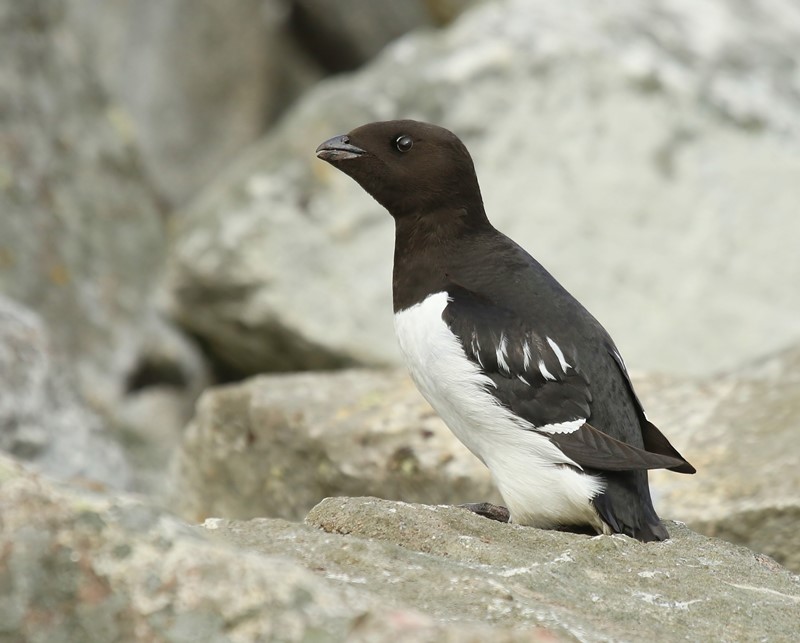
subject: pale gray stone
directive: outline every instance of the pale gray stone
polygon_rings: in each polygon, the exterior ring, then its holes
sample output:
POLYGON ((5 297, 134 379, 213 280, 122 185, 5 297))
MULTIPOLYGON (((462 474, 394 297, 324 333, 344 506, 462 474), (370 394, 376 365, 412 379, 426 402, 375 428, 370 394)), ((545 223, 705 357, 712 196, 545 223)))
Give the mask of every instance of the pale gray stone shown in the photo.
POLYGON ((368 121, 405 117, 433 121, 457 131, 473 153, 490 218, 545 264, 608 327, 632 367, 704 375, 775 349, 797 337, 796 312, 800 304, 800 261, 792 231, 800 192, 800 106, 795 52, 800 48, 800 10, 793 0, 762 3, 590 0, 568 3, 526 0, 488 4, 465 14, 446 30, 402 38, 362 72, 322 83, 295 105, 286 119, 211 186, 177 223, 170 283, 173 315, 239 373, 395 362, 399 356, 391 335, 392 220, 353 181, 315 158, 313 151, 322 140, 368 121))
POLYGON ((80 479, 121 487, 130 484, 132 475, 122 448, 109 435, 101 418, 84 405, 69 383, 69 378, 53 351, 46 328, 38 314, 0 295, 0 449, 32 462, 40 469, 60 479, 80 479))
POLYGON ((449 503, 499 500, 485 467, 460 444, 417 392, 404 371, 354 371, 326 374, 312 373, 259 377, 240 384, 208 389, 197 404, 197 413, 185 432, 174 462, 171 506, 191 520, 200 521, 209 516, 245 518, 267 516, 300 520, 310 508, 326 496, 368 494, 411 501, 449 503))
MULTIPOLYGON (((404 371, 363 371, 334 373, 263 376, 238 385, 207 390, 177 452, 174 472, 174 507, 192 520, 214 515, 232 517, 274 516, 297 519, 326 495, 369 495, 431 504, 500 501, 486 468, 460 444, 417 392, 404 371)), ((725 375, 696 379, 634 374, 634 382, 650 417, 699 472, 690 476, 661 471, 650 472, 655 506, 662 518, 683 521, 702 533, 723 537, 769 555, 788 567, 800 572, 798 540, 800 517, 797 428, 800 415, 800 350, 796 347, 725 375)))
POLYGON ((113 406, 124 393, 126 376, 135 369, 145 338, 142 330, 154 314, 153 295, 166 250, 164 228, 154 194, 143 177, 122 116, 101 90, 89 67, 87 55, 75 33, 66 26, 64 0, 32 0, 1 4, 0 15, 0 177, 0 292, 37 311, 47 326, 56 350, 71 358, 80 394, 100 408, 113 406))
POLYGON ((266 554, 286 556, 304 564, 338 585, 366 592, 379 600, 395 601, 444 621, 525 629, 543 626, 557 640, 605 641, 628 640, 781 640, 800 624, 800 580, 768 558, 741 547, 698 535, 676 522, 668 525, 673 538, 663 543, 642 543, 624 536, 589 536, 542 530, 494 522, 454 507, 417 505, 366 498, 328 498, 310 512, 305 523, 323 531, 301 531, 294 525, 264 519, 247 522, 215 520, 204 525, 217 537, 266 554))
POLYGON ((679 524, 671 524, 672 540, 646 544, 624 537, 590 537, 492 522, 457 508, 407 504, 369 498, 329 498, 314 508, 303 524, 270 518, 244 522, 212 518, 194 528, 167 513, 128 495, 110 496, 62 486, 30 472, 6 456, 0 454, 0 552, 0 639, 12 641, 224 641, 346 641, 386 643, 511 641, 710 640, 781 640, 800 627, 800 580, 768 558, 720 540, 699 536, 679 524))
POLYGON ((244 147, 259 137, 274 119, 303 89, 320 78, 320 73, 286 33, 290 2, 282 0, 231 0, 221 3, 210 0, 68 0, 69 21, 89 49, 103 86, 125 112, 141 153, 144 169, 161 196, 173 206, 190 199, 244 147))
POLYGON ((661 378, 642 378, 641 392, 654 422, 667 429, 673 443, 699 470, 695 476, 675 476, 662 471, 652 472, 652 479, 658 491, 658 505, 667 516, 679 517, 695 530, 748 546, 771 556, 790 569, 800 572, 800 444, 800 344, 774 355, 749 364, 732 372, 700 382, 684 382, 661 378))
POLYGON ((0 438, 4 448, 34 460, 42 469, 60 477, 83 476, 103 483, 146 490, 162 487, 164 436, 172 436, 173 445, 190 414, 191 402, 208 379, 199 351, 157 313, 158 288, 166 247, 165 225, 156 195, 145 178, 127 117, 105 93, 96 75, 91 52, 69 19, 69 0, 28 0, 0 4, 0 263, 0 291, 18 303, 2 303, 8 386, 1 392, 15 421, 0 438), (141 401, 159 387, 162 402, 169 397, 174 412, 145 415, 141 401), (138 455, 147 451, 131 472, 115 439, 133 446, 138 455), (147 431, 160 435, 156 449, 147 431), (161 455, 161 473, 152 472, 161 455))

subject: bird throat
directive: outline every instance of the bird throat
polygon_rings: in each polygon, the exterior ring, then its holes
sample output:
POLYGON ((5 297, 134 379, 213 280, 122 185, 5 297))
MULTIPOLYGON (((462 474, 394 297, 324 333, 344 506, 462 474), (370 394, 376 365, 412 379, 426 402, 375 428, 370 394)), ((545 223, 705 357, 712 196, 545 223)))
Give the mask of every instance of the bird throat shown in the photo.
POLYGON ((483 212, 473 213, 464 209, 439 211, 420 215, 408 215, 395 218, 396 225, 393 280, 394 311, 402 310, 422 301, 427 295, 444 290, 451 281, 450 272, 452 267, 460 261, 460 249, 463 249, 470 237, 492 229, 483 212))

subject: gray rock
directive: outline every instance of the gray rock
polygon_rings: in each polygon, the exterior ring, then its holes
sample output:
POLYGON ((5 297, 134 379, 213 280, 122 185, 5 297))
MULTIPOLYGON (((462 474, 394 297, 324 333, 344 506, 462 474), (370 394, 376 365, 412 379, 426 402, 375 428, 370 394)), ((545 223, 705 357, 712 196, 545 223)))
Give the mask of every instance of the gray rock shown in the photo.
POLYGON ((456 508, 415 505, 364 498, 330 498, 313 509, 304 525, 269 518, 246 522, 212 519, 195 529, 159 509, 127 496, 110 497, 53 484, 0 454, 0 552, 0 639, 12 641, 263 641, 356 641, 385 642, 684 640, 783 640, 800 626, 800 579, 765 557, 715 539, 699 536, 677 524, 671 524, 672 541, 644 545, 625 537, 589 537, 494 523, 456 508))
POLYGON ((142 154, 144 168, 161 195, 173 205, 189 199, 243 147, 254 141, 301 90, 321 75, 287 35, 289 3, 283 0, 238 0, 222 4, 207 0, 68 0, 70 23, 91 50, 104 87, 125 110, 142 154))
POLYGON ((33 0, 22 3, 3 3, 0 12, 0 180, 0 292, 37 312, 30 336, 33 360, 13 376, 33 378, 19 396, 9 397, 14 416, 31 418, 3 437, 7 448, 20 455, 27 452, 46 470, 57 476, 84 475, 106 483, 144 490, 160 487, 161 480, 151 479, 152 467, 159 461, 154 447, 137 464, 134 475, 120 461, 120 448, 110 441, 119 438, 141 451, 148 451, 148 431, 176 437, 190 415, 191 399, 208 380, 198 351, 155 311, 166 245, 164 223, 155 195, 143 175, 126 116, 107 98, 94 72, 90 53, 68 18, 68 0, 33 0), (145 417, 142 401, 158 387, 161 401, 171 397, 174 414, 145 417), (99 451, 90 445, 105 444, 99 451))
POLYGON ((466 10, 488 0, 408 0, 401 2, 390 0, 338 0, 334 3, 329 0, 291 0, 290 32, 322 68, 330 72, 339 72, 355 69, 374 58, 387 44, 413 29, 446 25, 466 10))
POLYGON ((0 292, 36 310, 48 326, 55 348, 72 360, 80 391, 96 407, 111 407, 124 392, 126 375, 135 369, 144 340, 141 330, 153 314, 153 284, 160 272, 165 249, 164 229, 154 196, 143 178, 121 115, 102 93, 88 66, 87 56, 75 34, 64 25, 65 1, 35 0, 2 4, 0 11, 0 130, 0 276, 0 292))
POLYGON ((130 489, 147 494, 155 499, 164 499, 168 493, 166 483, 170 461, 181 440, 184 428, 192 416, 195 402, 204 388, 210 384, 211 377, 197 347, 171 325, 154 316, 143 330, 144 339, 136 370, 126 378, 126 393, 113 408, 113 416, 109 418, 110 428, 117 441, 123 446, 133 472, 130 489))
MULTIPOLYGON (((184 437, 174 465, 174 508, 194 521, 213 515, 231 517, 277 516, 296 520, 326 495, 369 495, 434 504, 499 500, 486 468, 459 443, 414 388, 403 369, 260 377, 238 385, 207 390, 184 437)), ((635 385, 651 418, 699 471, 692 477, 664 471, 650 472, 655 504, 662 517, 686 521, 693 529, 749 546, 800 572, 800 529, 797 422, 800 412, 800 347, 725 375, 698 380, 634 374, 635 385)))
POLYGON ((731 373, 703 382, 685 382, 643 378, 640 390, 653 420, 669 430, 670 439, 698 469, 698 474, 690 477, 669 475, 662 471, 652 472, 652 479, 658 490, 659 505, 666 515, 678 516, 696 531, 746 545, 771 556, 790 569, 800 572, 800 449, 797 438, 800 427, 800 344, 778 354, 752 363, 731 373))
POLYGON ((415 28, 432 23, 432 19, 423 0, 408 0, 404 2, 365 0, 337 0, 334 8, 329 0, 293 0, 292 5, 293 30, 304 46, 316 59, 322 67, 332 72, 338 72, 355 69, 371 59, 389 42, 415 28))
POLYGON ((484 466, 462 446, 426 404, 403 371, 347 371, 331 374, 304 374, 258 377, 241 384, 208 389, 198 401, 196 416, 186 429, 174 463, 171 506, 188 519, 198 522, 209 516, 244 518, 268 516, 299 520, 322 498, 333 495, 373 495, 419 502, 456 503, 486 500, 500 502, 484 466))
POLYGON ((4 456, 0 456, 0 504, 3 508, 0 535, 3 564, 0 568, 0 639, 11 641, 166 641, 170 642, 269 641, 346 640, 349 631, 363 626, 367 632, 402 633, 404 620, 421 626, 426 640, 436 640, 435 633, 448 629, 408 610, 394 608, 395 624, 381 615, 390 610, 367 595, 328 581, 286 557, 274 557, 212 543, 200 532, 155 508, 129 497, 112 498, 60 487, 27 472, 4 456))
POLYGON ((800 103, 794 56, 800 45, 800 12, 792 0, 757 5, 713 0, 699 8, 687 3, 583 0, 577 3, 520 0, 476 8, 445 31, 402 38, 362 72, 321 84, 294 107, 280 125, 211 186, 177 223, 170 282, 173 315, 240 373, 394 362, 398 357, 391 330, 390 273, 393 228, 386 214, 351 181, 313 157, 318 142, 368 121, 407 116, 433 121, 459 132, 474 155, 488 211, 495 224, 531 250, 612 332, 631 366, 680 373, 706 374, 778 348, 797 337, 800 267, 793 234, 800 173, 800 103))
POLYGON ((70 386, 68 378, 53 354, 47 332, 40 318, 32 311, 0 295, 0 449, 32 462, 51 475, 64 479, 81 478, 121 487, 130 484, 131 473, 122 448, 110 438, 101 419, 83 405, 70 386))
MULTIPOLYGON (((0 569, 0 639, 9 640, 87 641, 268 641, 346 640, 351 641, 482 641, 491 638, 501 641, 553 640, 544 627, 522 635, 508 628, 443 622, 393 601, 376 600, 372 595, 324 577, 287 556, 272 556, 209 541, 206 530, 194 529, 159 510, 128 497, 111 498, 55 486, 0 455, 0 500, 5 511, 0 536, 5 565, 0 569)), ((279 537, 328 536, 306 526, 271 520, 279 537)))
POLYGON ((605 641, 618 640, 725 640, 782 640, 800 625, 800 580, 766 557, 722 541, 699 536, 678 523, 670 523, 671 541, 647 545, 623 536, 590 537, 496 523, 457 508, 416 505, 365 498, 329 498, 310 511, 305 523, 323 529, 302 531, 294 525, 267 520, 237 521, 209 520, 204 525, 221 539, 268 554, 290 557, 343 587, 359 589, 379 600, 397 602, 446 622, 489 624, 494 627, 543 628, 557 640, 605 641))

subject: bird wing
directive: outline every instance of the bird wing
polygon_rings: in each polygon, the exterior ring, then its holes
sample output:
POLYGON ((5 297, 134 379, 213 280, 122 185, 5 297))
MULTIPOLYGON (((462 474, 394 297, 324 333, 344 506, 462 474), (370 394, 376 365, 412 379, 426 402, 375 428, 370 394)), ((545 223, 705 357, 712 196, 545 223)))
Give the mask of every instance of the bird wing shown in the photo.
POLYGON ((612 437, 598 427, 589 424, 593 402, 591 385, 571 346, 561 346, 548 336, 538 333, 514 312, 492 302, 487 298, 456 285, 447 288, 448 303, 442 314, 443 320, 460 341, 466 357, 477 365, 493 384, 486 389, 503 405, 530 425, 530 429, 547 436, 568 457, 579 466, 612 471, 680 467, 685 461, 666 453, 652 453, 612 437))
POLYGON ((616 347, 610 345, 608 349, 621 374, 635 405, 642 429, 643 440, 645 448, 648 452, 660 454, 679 459, 683 464, 676 466, 668 467, 671 471, 690 474, 696 473, 696 469, 676 450, 658 428, 647 419, 643 406, 634 389, 624 362, 616 347))

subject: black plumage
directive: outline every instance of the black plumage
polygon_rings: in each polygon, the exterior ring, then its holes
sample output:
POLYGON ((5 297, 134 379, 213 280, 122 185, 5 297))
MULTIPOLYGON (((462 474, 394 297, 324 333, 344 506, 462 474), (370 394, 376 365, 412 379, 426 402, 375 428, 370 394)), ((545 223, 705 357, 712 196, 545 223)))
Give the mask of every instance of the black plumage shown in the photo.
POLYGON ((646 469, 661 468, 692 474, 694 469, 646 418, 616 346, 598 321, 530 255, 488 223, 472 161, 464 145, 453 133, 432 125, 407 120, 368 124, 320 145, 317 154, 351 176, 394 216, 396 230, 393 284, 395 312, 408 310, 434 293, 448 293, 442 320, 459 340, 464 354, 492 383, 485 388, 503 406, 550 440, 568 459, 588 474, 602 477, 606 489, 590 501, 610 531, 624 533, 643 540, 662 540, 668 536, 651 504, 646 469))

